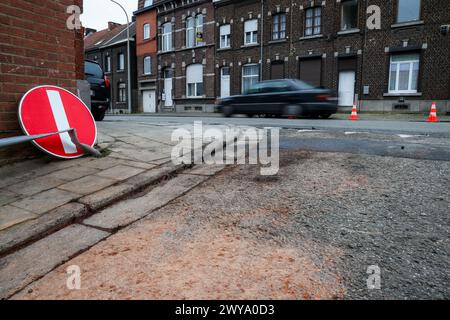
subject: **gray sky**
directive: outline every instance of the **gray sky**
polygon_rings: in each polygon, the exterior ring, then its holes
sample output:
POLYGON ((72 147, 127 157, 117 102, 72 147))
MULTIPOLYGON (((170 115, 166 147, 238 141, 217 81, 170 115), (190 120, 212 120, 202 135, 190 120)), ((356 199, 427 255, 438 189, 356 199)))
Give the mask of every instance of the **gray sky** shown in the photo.
MULTIPOLYGON (((118 5, 114 3, 109 0, 84 0, 84 12, 81 18, 82 23, 84 27, 93 28, 99 30, 106 29, 108 21, 111 21, 124 24, 126 23, 126 19, 125 15, 122 10, 118 5)), ((136 11, 138 4, 138 0, 115 0, 122 4, 127 11, 129 15, 131 21, 132 12, 136 11)))

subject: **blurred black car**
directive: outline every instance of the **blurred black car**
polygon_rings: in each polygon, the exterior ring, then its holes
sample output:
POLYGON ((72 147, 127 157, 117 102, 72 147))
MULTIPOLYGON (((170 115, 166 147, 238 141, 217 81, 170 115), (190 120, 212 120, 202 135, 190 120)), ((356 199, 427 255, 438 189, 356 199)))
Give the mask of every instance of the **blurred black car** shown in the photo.
POLYGON ((302 81, 286 79, 287 80, 274 80, 259 82, 254 85, 243 95, 230 97, 218 100, 218 110, 228 117, 234 114, 244 114, 250 116, 256 115, 275 116, 304 116, 327 119, 338 111, 338 100, 335 95, 331 90, 314 87, 302 81))
POLYGON ((93 61, 85 60, 85 80, 89 81, 91 93, 91 111, 95 120, 98 121, 102 121, 108 108, 110 104, 110 83, 99 64, 93 61))

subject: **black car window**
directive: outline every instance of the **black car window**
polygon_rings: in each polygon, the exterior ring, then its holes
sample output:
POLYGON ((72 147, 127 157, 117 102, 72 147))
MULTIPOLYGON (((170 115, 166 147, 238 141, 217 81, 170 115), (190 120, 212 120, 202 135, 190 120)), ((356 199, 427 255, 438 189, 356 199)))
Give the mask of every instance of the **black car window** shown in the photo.
POLYGON ((307 83, 300 80, 294 80, 295 87, 300 90, 308 90, 315 89, 315 87, 307 83))
POLYGON ((289 82, 285 81, 269 81, 265 82, 261 82, 257 83, 252 87, 248 90, 247 94, 251 95, 252 94, 276 93, 288 92, 293 90, 292 86, 289 82))
POLYGON ((85 64, 85 75, 90 77, 101 78, 99 79, 103 78, 103 72, 101 68, 98 64, 86 61, 85 64))

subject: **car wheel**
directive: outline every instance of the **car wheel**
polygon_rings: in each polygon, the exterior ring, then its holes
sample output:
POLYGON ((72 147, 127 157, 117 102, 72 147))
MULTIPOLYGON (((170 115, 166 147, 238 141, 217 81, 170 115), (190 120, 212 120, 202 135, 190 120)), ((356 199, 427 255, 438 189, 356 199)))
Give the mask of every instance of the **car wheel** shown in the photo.
POLYGON ((96 110, 93 110, 92 113, 93 116, 95 121, 96 121, 100 122, 104 120, 105 116, 105 112, 100 111, 96 110))
POLYGON ((234 110, 232 106, 228 105, 223 107, 223 112, 225 116, 226 117, 230 117, 234 114, 234 110))
POLYGON ((322 119, 328 119, 333 115, 328 113, 326 114, 321 114, 320 117, 322 119))
POLYGON ((301 106, 297 105, 287 105, 284 109, 284 113, 283 111, 284 116, 291 117, 299 116, 302 112, 302 110, 301 106))

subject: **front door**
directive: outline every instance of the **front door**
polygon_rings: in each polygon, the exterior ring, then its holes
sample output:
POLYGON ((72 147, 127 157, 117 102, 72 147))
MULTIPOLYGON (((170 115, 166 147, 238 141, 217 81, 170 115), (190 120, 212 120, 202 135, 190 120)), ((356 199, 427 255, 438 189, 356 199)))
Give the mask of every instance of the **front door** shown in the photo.
POLYGON ((146 113, 155 113, 156 111, 156 94, 154 90, 146 90, 148 91, 143 91, 143 112, 146 113))
POLYGON ((165 106, 168 107, 172 107, 173 105, 172 90, 173 92, 173 73, 171 69, 166 69, 164 72, 164 86, 165 106))
POLYGON ((221 70, 221 82, 220 86, 221 90, 221 98, 225 98, 230 96, 230 68, 228 67, 223 67, 221 70))
POLYGON ((354 102, 355 90, 355 72, 353 71, 341 71, 339 74, 339 105, 347 107, 348 106, 352 106, 354 102))

